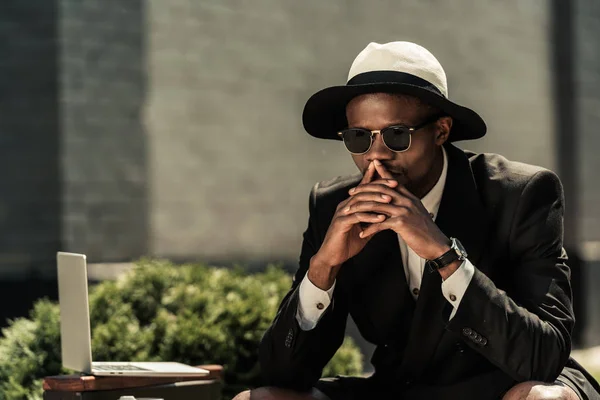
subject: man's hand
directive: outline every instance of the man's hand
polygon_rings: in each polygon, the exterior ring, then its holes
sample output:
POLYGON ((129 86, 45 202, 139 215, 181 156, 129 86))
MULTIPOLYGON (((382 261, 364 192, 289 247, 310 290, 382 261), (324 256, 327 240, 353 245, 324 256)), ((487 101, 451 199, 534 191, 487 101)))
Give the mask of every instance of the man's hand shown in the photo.
MULTIPOLYGON (((316 286, 323 290, 327 290, 332 286, 341 265, 346 261, 360 252, 369 241, 370 237, 361 237, 361 223, 372 224, 380 223, 385 220, 385 215, 376 211, 362 211, 356 208, 355 204, 378 204, 387 205, 393 198, 388 194, 372 191, 366 191, 353 195, 338 205, 322 244, 319 250, 311 259, 308 274, 310 281, 316 286)), ((360 187, 372 183, 376 170, 375 165, 371 162, 360 183, 360 187)), ((377 185, 390 189, 398 185, 394 180, 378 181, 377 185)))
MULTIPOLYGON (((400 235, 411 249, 422 258, 429 260, 437 258, 450 249, 448 237, 439 229, 419 199, 407 190, 403 185, 397 184, 395 188, 375 182, 370 183, 362 183, 350 191, 352 198, 356 198, 360 195, 369 194, 373 195, 377 194, 391 196, 391 202, 356 201, 350 205, 350 210, 346 212, 350 215, 358 213, 369 213, 386 216, 387 218, 372 224, 359 234, 362 239, 369 239, 376 233, 390 228, 400 235)), ((378 174, 386 180, 393 180, 393 176, 376 160, 375 165, 378 174)))

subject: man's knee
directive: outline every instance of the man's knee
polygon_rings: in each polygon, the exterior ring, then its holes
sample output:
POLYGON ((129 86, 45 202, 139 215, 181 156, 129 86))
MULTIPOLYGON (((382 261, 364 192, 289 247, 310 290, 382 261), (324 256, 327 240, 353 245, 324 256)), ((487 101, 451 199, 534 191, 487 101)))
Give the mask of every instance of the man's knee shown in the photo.
POLYGON ((579 400, 579 398, 573 390, 567 386, 558 384, 551 384, 533 381, 519 383, 509 390, 503 398, 503 400, 579 400))
POLYGON ((300 393, 278 388, 270 387, 262 387, 256 389, 245 391, 235 396, 232 400, 318 400, 325 399, 324 397, 320 397, 314 392, 311 394, 300 393))
POLYGON ((232 400, 250 400, 251 392, 248 390, 247 390, 236 395, 232 400))

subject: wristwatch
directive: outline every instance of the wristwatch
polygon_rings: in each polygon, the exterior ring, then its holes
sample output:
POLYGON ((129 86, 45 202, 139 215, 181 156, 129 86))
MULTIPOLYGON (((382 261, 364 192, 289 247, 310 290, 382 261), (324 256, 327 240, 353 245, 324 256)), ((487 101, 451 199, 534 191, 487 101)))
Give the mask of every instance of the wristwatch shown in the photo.
POLYGON ((436 259, 430 260, 426 262, 431 272, 436 271, 447 266, 452 263, 458 260, 462 261, 466 259, 468 255, 465 249, 458 239, 454 238, 450 238, 450 244, 451 248, 445 253, 436 259))

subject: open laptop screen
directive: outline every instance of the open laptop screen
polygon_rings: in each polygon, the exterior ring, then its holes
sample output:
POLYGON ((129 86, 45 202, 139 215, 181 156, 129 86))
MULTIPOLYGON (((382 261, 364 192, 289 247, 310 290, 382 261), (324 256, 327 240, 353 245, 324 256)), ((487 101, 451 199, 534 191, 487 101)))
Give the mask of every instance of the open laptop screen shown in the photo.
POLYGON ((64 367, 88 374, 92 372, 91 335, 88 296, 88 289, 86 256, 81 254, 58 252, 57 256, 60 314, 62 359, 64 367))

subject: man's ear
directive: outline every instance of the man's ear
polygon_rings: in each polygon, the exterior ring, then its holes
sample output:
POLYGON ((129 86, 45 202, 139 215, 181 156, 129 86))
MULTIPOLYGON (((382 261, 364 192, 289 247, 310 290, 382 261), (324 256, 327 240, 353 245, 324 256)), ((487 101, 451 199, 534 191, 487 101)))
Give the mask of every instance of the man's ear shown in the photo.
POLYGON ((448 117, 443 117, 438 120, 437 123, 438 132, 436 138, 436 145, 440 145, 444 144, 447 140, 449 136, 453 121, 451 117, 447 116, 448 117))

